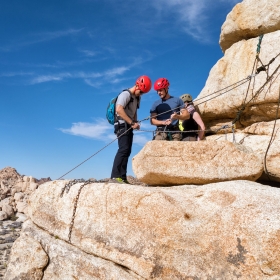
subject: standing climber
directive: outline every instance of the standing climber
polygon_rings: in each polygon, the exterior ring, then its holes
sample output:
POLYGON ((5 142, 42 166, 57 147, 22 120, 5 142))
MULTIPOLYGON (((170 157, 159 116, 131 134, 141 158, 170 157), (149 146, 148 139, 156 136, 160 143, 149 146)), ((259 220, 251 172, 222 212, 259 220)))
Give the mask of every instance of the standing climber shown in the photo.
POLYGON ((159 100, 155 101, 150 110, 151 118, 151 124, 157 126, 156 133, 153 140, 168 140, 181 141, 181 134, 179 130, 178 120, 185 120, 190 117, 188 112, 185 108, 183 101, 179 98, 169 95, 169 88, 170 82, 165 78, 159 78, 154 84, 154 88, 157 92, 160 98, 159 100))
POLYGON ((179 97, 182 99, 185 105, 185 107, 188 111, 190 115, 190 118, 186 120, 182 121, 179 122, 179 126, 181 131, 183 131, 182 136, 182 141, 198 141, 203 140, 204 137, 205 127, 204 123, 200 115, 196 110, 194 106, 192 96, 189 94, 183 94, 183 95, 179 97))
POLYGON ((118 150, 115 156, 111 174, 111 179, 119 183, 128 183, 127 178, 127 166, 129 157, 131 153, 132 144, 133 140, 133 129, 139 129, 140 125, 137 121, 137 109, 139 108, 140 104, 141 95, 150 91, 152 84, 151 79, 147 76, 144 75, 139 77, 136 81, 134 86, 128 89, 123 91, 118 97, 116 103, 116 121, 114 125, 114 132, 118 137, 118 150))

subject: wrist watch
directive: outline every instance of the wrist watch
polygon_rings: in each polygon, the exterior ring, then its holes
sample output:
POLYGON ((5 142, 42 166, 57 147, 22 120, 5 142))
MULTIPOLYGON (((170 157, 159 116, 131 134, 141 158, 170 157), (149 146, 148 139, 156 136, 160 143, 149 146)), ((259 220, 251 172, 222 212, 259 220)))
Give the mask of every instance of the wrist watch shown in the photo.
POLYGON ((130 124, 132 126, 136 123, 132 120, 130 124))

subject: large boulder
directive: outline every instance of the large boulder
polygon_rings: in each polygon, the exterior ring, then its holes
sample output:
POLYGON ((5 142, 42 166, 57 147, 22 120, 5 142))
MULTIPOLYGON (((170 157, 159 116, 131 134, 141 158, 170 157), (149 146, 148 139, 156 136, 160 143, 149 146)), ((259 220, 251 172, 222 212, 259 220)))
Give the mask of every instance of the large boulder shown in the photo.
POLYGON ((5 274, 4 280, 14 280, 18 279, 25 280, 41 280, 43 276, 43 271, 44 267, 48 264, 48 257, 42 247, 40 243, 32 238, 28 237, 19 237, 15 242, 12 249, 9 265, 5 274))
MULTIPOLYGON (((0 172, 0 209, 7 214, 7 218, 11 218, 14 214, 14 212, 18 212, 25 213, 26 211, 27 201, 29 196, 38 186, 40 182, 35 178, 31 176, 23 176, 18 173, 15 168, 9 167, 4 167, 0 172), (8 205, 6 205, 7 203, 8 200, 8 205)), ((46 180, 50 180, 47 177, 46 179, 42 179, 42 184, 46 180)))
POLYGON ((0 170, 0 200, 2 200, 9 196, 13 195, 13 186, 17 184, 17 182, 21 181, 22 179, 21 175, 17 172, 15 168, 10 167, 6 167, 0 170))
MULTIPOLYGON (((94 183, 83 186, 79 183, 74 185, 61 198, 61 193, 67 181, 55 181, 40 186, 31 196, 29 210, 31 219, 35 226, 29 221, 25 222, 24 233, 38 241, 47 253, 50 260, 49 266, 45 267, 44 279, 50 279, 50 275, 54 274, 56 279, 93 279, 85 276, 88 271, 98 271, 92 257, 101 258, 109 262, 105 270, 113 272, 113 264, 118 264, 120 268, 137 275, 134 279, 178 280, 183 279, 234 279, 239 280, 256 279, 267 280, 280 278, 280 189, 274 188, 248 181, 236 181, 217 183, 200 186, 152 187, 106 183, 94 183), (84 277, 79 278, 77 271, 81 271, 80 266, 84 268, 84 277), (71 244, 67 244, 68 239, 71 232, 71 244), (71 278, 72 271, 76 272, 71 278), (77 208, 73 214, 75 204, 77 208)), ((106 264, 100 260, 101 266, 106 264)), ((130 279, 125 277, 116 279, 130 279)))
MULTIPOLYGON (((251 74, 256 56, 256 47, 258 42, 258 38, 254 38, 246 41, 240 41, 233 45, 215 65, 211 70, 205 86, 199 95, 195 104, 198 105, 200 112, 207 127, 214 130, 222 125, 227 124, 235 119, 244 102, 246 103, 245 110, 242 112, 240 120, 236 124, 238 128, 245 127, 257 122, 267 122, 275 119, 278 106, 280 81, 278 74, 280 70, 274 75, 272 79, 256 97, 252 100, 254 94, 267 82, 267 76, 266 72, 261 72, 252 80, 248 91, 248 81, 244 80, 247 77, 251 74), (215 92, 236 83, 243 79, 246 83, 231 90, 227 89, 219 92, 215 92)), ((264 35, 260 58, 264 64, 270 63, 268 62, 279 54, 280 36, 280 31, 264 35)), ((269 75, 273 73, 280 64, 280 57, 279 55, 270 66, 268 71, 269 75)), ((262 66, 259 62, 257 66, 262 66)))
POLYGON ((40 229, 29 220, 24 223, 20 238, 15 243, 13 247, 12 254, 4 280, 20 279, 23 280, 34 280, 38 279, 47 280, 59 279, 68 280, 73 280, 77 279, 82 280, 115 280, 119 279, 124 280, 131 280, 144 279, 136 274, 114 263, 84 252, 41 229, 40 229), (34 248, 34 244, 41 245, 34 248))
POLYGON ((12 184, 16 182, 21 179, 21 175, 19 174, 15 168, 10 167, 6 167, 0 170, 0 181, 5 180, 3 181, 7 181, 10 184, 12 184))
POLYGON ((215 141, 233 141, 235 138, 236 143, 247 149, 250 149, 262 162, 264 166, 264 173, 259 179, 270 180, 280 182, 280 145, 280 135, 275 137, 271 138, 272 137, 264 134, 269 133, 270 129, 269 124, 261 124, 260 122, 260 126, 254 125, 247 128, 247 131, 253 131, 262 135, 257 135, 245 133, 235 133, 233 137, 233 133, 230 133, 225 136, 223 135, 212 135, 205 138, 212 143, 215 141))
POLYGON ((280 134, 278 133, 280 129, 280 119, 275 120, 277 121, 263 122, 261 122, 255 123, 250 126, 249 126, 242 130, 243 133, 246 133, 256 135, 266 135, 271 136, 273 133, 274 138, 279 138, 280 140, 280 134))
POLYGON ((150 141, 144 147, 132 160, 133 170, 138 179, 149 185, 168 185, 195 184, 205 184, 209 183, 242 179, 256 181, 261 175, 263 171, 263 167, 261 161, 254 154, 242 151, 236 146, 229 142, 206 141, 186 142, 160 141, 150 141))
POLYGON ((256 37, 262 34, 270 33, 276 31, 280 29, 280 0, 243 0, 242 2, 236 5, 233 9, 227 16, 226 20, 222 26, 221 30, 220 39, 220 46, 224 52, 229 48, 235 43, 244 39, 246 40, 252 38, 256 37))

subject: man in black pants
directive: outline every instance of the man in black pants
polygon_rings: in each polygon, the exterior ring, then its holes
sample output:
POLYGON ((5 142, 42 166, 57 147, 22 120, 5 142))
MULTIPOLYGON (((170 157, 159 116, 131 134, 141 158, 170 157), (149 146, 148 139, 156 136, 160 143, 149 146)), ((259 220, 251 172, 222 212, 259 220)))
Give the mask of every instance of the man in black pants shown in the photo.
POLYGON ((111 179, 116 182, 121 183, 128 183, 127 178, 127 166, 129 157, 131 153, 132 144, 133 140, 133 129, 139 129, 140 125, 137 121, 137 110, 140 104, 140 97, 141 95, 150 91, 152 85, 151 81, 149 77, 144 75, 138 78, 134 86, 124 91, 118 96, 116 104, 116 121, 114 125, 114 131, 118 137, 118 145, 119 147, 115 157, 112 169, 111 175, 111 179))

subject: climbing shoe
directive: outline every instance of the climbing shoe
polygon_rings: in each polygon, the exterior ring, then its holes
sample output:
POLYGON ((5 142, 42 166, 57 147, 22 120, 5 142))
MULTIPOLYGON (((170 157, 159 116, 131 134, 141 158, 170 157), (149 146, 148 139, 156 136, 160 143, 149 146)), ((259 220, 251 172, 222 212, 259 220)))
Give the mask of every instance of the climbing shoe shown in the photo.
POLYGON ((123 180, 122 178, 114 178, 112 179, 113 181, 114 182, 122 184, 129 184, 127 180, 123 180))

